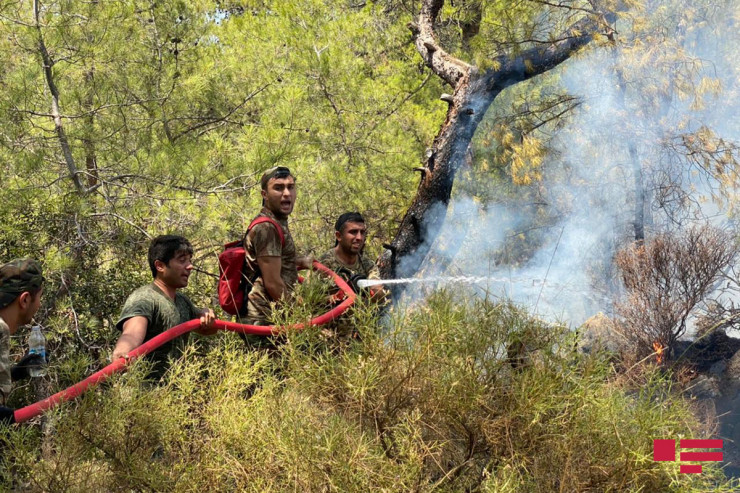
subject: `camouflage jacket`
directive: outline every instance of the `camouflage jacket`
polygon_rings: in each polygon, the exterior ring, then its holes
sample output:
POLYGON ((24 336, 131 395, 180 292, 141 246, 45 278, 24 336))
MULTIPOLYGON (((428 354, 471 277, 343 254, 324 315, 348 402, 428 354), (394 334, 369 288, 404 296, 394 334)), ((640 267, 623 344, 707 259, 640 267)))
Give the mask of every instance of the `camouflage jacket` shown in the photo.
POLYGON ((348 265, 343 262, 336 256, 335 249, 332 248, 320 257, 318 261, 338 274, 347 282, 354 274, 360 274, 364 276, 368 279, 379 279, 379 272, 375 263, 371 260, 359 255, 357 260, 353 265, 348 265))
POLYGON ((4 405, 7 397, 11 390, 12 385, 11 380, 10 344, 10 331, 8 326, 2 318, 0 318, 0 405, 4 405))
MULTIPOLYGON (((298 277, 296 262, 296 248, 288 227, 287 219, 279 219, 268 209, 263 207, 258 217, 265 216, 275 221, 281 226, 285 240, 284 247, 275 226, 267 222, 258 224, 252 228, 246 236, 245 247, 247 260, 254 270, 258 272, 257 263, 258 257, 281 257, 281 278, 288 292, 292 291, 298 277)), ((263 278, 258 276, 248 296, 248 307, 247 320, 251 323, 263 325, 269 322, 271 311, 270 302, 278 301, 272 299, 264 286, 263 278)))

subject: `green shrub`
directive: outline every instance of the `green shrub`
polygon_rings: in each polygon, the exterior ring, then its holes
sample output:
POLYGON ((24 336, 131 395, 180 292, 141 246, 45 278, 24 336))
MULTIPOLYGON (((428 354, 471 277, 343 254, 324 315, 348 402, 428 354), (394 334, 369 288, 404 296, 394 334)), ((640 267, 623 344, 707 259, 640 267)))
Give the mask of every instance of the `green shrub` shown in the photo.
MULTIPOLYGON (((640 388, 628 388, 601 355, 579 355, 570 331, 531 318, 516 307, 439 292, 422 303, 379 319, 376 308, 359 302, 350 321, 360 329, 360 338, 338 349, 327 342, 318 328, 288 334, 283 345, 273 353, 246 351, 238 337, 224 333, 208 341, 198 341, 184 357, 174 363, 160 386, 145 382, 146 364, 137 362, 128 373, 50 414, 54 427, 49 452, 40 455, 40 434, 30 425, 3 432, 3 487, 38 491, 466 491, 729 491, 733 488, 716 466, 708 465, 702 475, 678 475, 678 464, 652 461, 652 439, 693 437, 698 425, 687 406, 671 388, 670 379, 645 369, 646 381, 640 388)), ((319 303, 321 290, 308 283, 304 298, 319 303)), ((309 310, 305 307, 295 311, 304 320, 309 310)), ((293 323, 285 311, 277 317, 293 323)))

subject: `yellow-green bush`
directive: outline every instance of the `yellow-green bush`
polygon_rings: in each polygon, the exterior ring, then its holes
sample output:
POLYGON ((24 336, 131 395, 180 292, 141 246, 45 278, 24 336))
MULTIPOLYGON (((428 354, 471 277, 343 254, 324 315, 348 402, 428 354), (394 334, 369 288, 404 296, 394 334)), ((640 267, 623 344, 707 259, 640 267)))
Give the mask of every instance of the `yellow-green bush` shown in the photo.
POLYGON ((3 487, 34 491, 493 491, 730 491, 733 487, 716 467, 706 466, 703 475, 678 475, 678 464, 652 461, 652 439, 692 437, 698 425, 680 397, 672 393, 669 380, 651 372, 642 388, 625 388, 604 357, 578 355, 569 331, 535 320, 511 305, 466 300, 444 291, 407 310, 397 310, 380 323, 376 311, 360 302, 353 315, 362 337, 338 350, 316 329, 288 335, 279 350, 271 354, 247 351, 235 335, 224 333, 210 341, 201 341, 173 365, 161 385, 145 383, 146 364, 138 363, 127 374, 113 378, 108 385, 56 410, 50 417, 55 431, 47 438, 47 452, 41 454, 41 437, 34 426, 17 427, 3 434, 3 487), (517 348, 516 368, 512 368, 512 348, 517 348))

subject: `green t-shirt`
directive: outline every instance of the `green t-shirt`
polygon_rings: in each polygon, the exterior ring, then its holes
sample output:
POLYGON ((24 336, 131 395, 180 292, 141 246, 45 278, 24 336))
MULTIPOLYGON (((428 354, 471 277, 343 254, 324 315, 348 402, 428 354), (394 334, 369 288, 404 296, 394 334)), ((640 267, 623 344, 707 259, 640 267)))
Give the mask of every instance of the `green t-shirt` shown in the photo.
MULTIPOLYGON (((143 316, 148 320, 147 331, 143 342, 146 342, 165 331, 177 325, 199 317, 200 312, 186 295, 177 292, 174 302, 153 283, 137 288, 126 300, 120 318, 116 324, 116 328, 122 331, 124 323, 130 318, 137 316, 143 316)), ((188 336, 187 334, 164 344, 147 355, 154 365, 153 376, 160 378, 166 370, 168 357, 179 358, 188 336)))

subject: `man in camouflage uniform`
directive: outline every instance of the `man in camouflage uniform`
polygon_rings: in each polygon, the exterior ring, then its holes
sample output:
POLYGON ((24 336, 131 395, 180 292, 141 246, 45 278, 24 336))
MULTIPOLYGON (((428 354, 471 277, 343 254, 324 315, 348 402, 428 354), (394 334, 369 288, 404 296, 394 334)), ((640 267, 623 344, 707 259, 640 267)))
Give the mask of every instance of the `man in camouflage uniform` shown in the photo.
MULTIPOLYGON (((363 256, 363 252, 367 235, 367 230, 364 219, 359 212, 348 212, 341 215, 335 223, 335 246, 329 250, 320 258, 319 262, 332 270, 345 280, 356 293, 361 297, 375 302, 384 303, 388 297, 381 284, 363 289, 359 288, 357 281, 364 279, 379 279, 379 270, 373 261, 363 256)), ((325 336, 344 338, 357 336, 356 332, 348 317, 340 317, 325 328, 324 332, 325 336)), ((338 288, 332 290, 332 296, 338 292, 338 288)))
POLYGON ((11 390, 12 381, 28 377, 28 367, 44 363, 39 355, 28 355, 21 360, 18 365, 11 367, 10 360, 10 336, 16 333, 18 328, 31 322, 40 305, 43 288, 43 279, 41 267, 35 260, 26 258, 14 260, 0 267, 0 422, 9 423, 14 423, 14 409, 4 407, 5 401, 11 390))
MULTIPOLYGON (((261 177, 262 208, 257 217, 269 217, 281 227, 284 243, 281 241, 280 234, 274 224, 263 222, 252 227, 247 233, 245 240, 246 259, 252 271, 258 274, 248 296, 247 316, 239 322, 255 325, 267 325, 271 324, 272 303, 285 302, 290 296, 298 277, 297 270, 310 268, 312 261, 310 257, 297 257, 295 245, 289 229, 287 217, 292 213, 296 198, 296 189, 295 178, 287 167, 278 166, 268 169, 261 177)), ((258 339, 249 336, 249 342, 257 343, 258 339)))
MULTIPOLYGON (((150 339, 175 326, 199 317, 202 328, 196 332, 202 335, 212 335, 217 331, 212 327, 216 317, 211 309, 197 309, 188 297, 177 291, 188 285, 189 276, 193 268, 192 261, 193 249, 188 240, 181 236, 163 235, 153 239, 148 250, 148 262, 154 281, 137 289, 127 298, 116 326, 122 333, 117 342, 111 358, 127 357, 128 353, 150 339)), ((187 335, 167 342, 146 355, 153 364, 151 378, 160 379, 168 368, 168 359, 179 357, 186 342, 187 335)))
POLYGON ((364 219, 359 212, 348 212, 341 215, 335 223, 335 246, 327 251, 318 261, 341 276, 344 280, 348 282, 354 291, 361 295, 370 294, 373 299, 382 299, 386 296, 380 285, 370 287, 367 291, 359 289, 356 281, 362 279, 379 279, 379 272, 375 262, 363 256, 363 252, 367 235, 367 230, 364 219))

